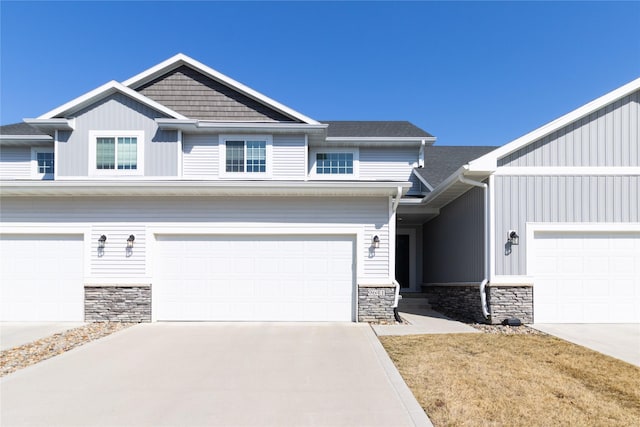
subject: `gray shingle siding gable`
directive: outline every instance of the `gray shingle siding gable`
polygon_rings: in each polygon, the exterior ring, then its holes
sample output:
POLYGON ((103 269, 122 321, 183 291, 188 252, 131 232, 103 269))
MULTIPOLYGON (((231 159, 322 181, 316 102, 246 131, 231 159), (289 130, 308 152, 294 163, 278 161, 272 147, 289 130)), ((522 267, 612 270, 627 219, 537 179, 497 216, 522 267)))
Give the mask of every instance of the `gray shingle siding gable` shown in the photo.
POLYGON ((294 120, 196 71, 189 67, 183 65, 152 81, 136 89, 140 93, 173 110, 191 119, 224 121, 271 122, 293 122, 294 120))

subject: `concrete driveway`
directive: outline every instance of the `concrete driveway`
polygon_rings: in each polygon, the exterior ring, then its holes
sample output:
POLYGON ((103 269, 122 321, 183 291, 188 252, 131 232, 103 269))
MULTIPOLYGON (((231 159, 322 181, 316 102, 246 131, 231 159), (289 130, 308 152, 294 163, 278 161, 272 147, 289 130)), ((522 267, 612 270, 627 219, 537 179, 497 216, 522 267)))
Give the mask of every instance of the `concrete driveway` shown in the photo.
POLYGON ((568 341, 591 349, 638 366, 640 366, 640 324, 535 324, 531 327, 568 341))
POLYGON ((393 365, 368 324, 221 323, 154 323, 138 325, 93 342, 0 379, 0 425, 116 426, 120 425, 187 426, 408 426, 430 425, 429 421, 393 365))

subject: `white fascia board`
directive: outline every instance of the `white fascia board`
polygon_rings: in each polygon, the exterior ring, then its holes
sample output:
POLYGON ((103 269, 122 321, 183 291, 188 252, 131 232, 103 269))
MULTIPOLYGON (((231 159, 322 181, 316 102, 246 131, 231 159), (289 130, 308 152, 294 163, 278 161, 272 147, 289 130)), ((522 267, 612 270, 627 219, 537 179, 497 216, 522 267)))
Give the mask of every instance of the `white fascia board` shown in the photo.
POLYGON ((497 160, 568 125, 640 89, 640 78, 638 78, 564 115, 486 154, 468 163, 471 170, 478 171, 495 171, 497 168, 497 160))
POLYGON ((318 124, 320 123, 264 95, 229 77, 186 55, 180 53, 126 80, 122 84, 125 86, 135 89, 167 72, 177 68, 182 65, 186 65, 213 79, 218 81, 269 107, 279 111, 286 115, 308 124, 318 124))
POLYGON ((518 167, 505 166, 497 169, 494 175, 497 176, 636 176, 640 176, 640 167, 608 166, 599 166, 577 167, 566 166, 562 167, 542 167, 538 166, 518 167))
POLYGON ((56 118, 46 119, 42 119, 38 118, 36 119, 26 118, 22 120, 28 124, 41 130, 47 132, 57 130, 62 130, 71 131, 75 129, 75 119, 56 118))
POLYGON ((56 116, 69 112, 78 110, 82 108, 90 105, 116 92, 120 92, 129 97, 156 110, 176 119, 186 119, 188 118, 127 87, 115 81, 111 81, 103 85, 38 117, 38 120, 52 119, 56 116))
POLYGON ((237 132, 241 131, 258 132, 275 132, 279 131, 286 132, 294 132, 323 133, 328 125, 320 124, 316 125, 312 124, 296 123, 270 122, 221 122, 198 120, 183 120, 159 118, 155 120, 159 128, 164 129, 180 130, 192 132, 202 132, 214 130, 217 132, 237 132))
POLYGON ((139 196, 257 196, 314 196, 359 197, 382 196, 387 197, 396 195, 400 186, 404 195, 411 186, 411 182, 349 182, 267 181, 172 181, 147 180, 143 178, 124 181, 104 180, 85 180, 33 181, 0 181, 3 197, 7 196, 139 196))
POLYGON ((53 137, 46 135, 10 135, 0 134, 0 142, 20 142, 24 143, 33 142, 53 142, 53 137))

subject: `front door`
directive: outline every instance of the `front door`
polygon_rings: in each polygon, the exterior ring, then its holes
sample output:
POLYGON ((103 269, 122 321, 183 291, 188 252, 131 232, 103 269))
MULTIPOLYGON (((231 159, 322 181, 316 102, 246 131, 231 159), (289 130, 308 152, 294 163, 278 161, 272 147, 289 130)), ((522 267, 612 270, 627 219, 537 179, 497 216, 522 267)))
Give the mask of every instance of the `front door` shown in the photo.
POLYGON ((398 234, 396 237, 396 260, 395 273, 397 281, 399 282, 402 288, 409 288, 411 284, 410 281, 410 235, 398 234))

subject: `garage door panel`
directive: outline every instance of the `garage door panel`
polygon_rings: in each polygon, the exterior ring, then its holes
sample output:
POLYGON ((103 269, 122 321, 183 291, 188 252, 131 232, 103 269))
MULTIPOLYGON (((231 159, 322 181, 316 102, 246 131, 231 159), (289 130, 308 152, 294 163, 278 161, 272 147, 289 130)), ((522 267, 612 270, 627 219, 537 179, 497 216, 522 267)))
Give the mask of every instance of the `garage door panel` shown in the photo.
POLYGON ((0 238, 0 321, 82 321, 84 317, 83 258, 83 241, 81 235, 5 235, 0 238))
POLYGON ((158 236, 156 277, 154 288, 156 296, 154 311, 158 320, 328 320, 351 321, 353 316, 353 238, 344 237, 284 236, 257 237, 243 236, 158 236), (181 249, 179 256, 174 256, 176 247, 181 249), (184 272, 185 265, 190 272, 184 272))
POLYGON ((640 233, 590 232, 535 232, 532 253, 534 261, 532 273, 534 277, 534 321, 540 323, 617 323, 640 322, 640 242, 640 233))

